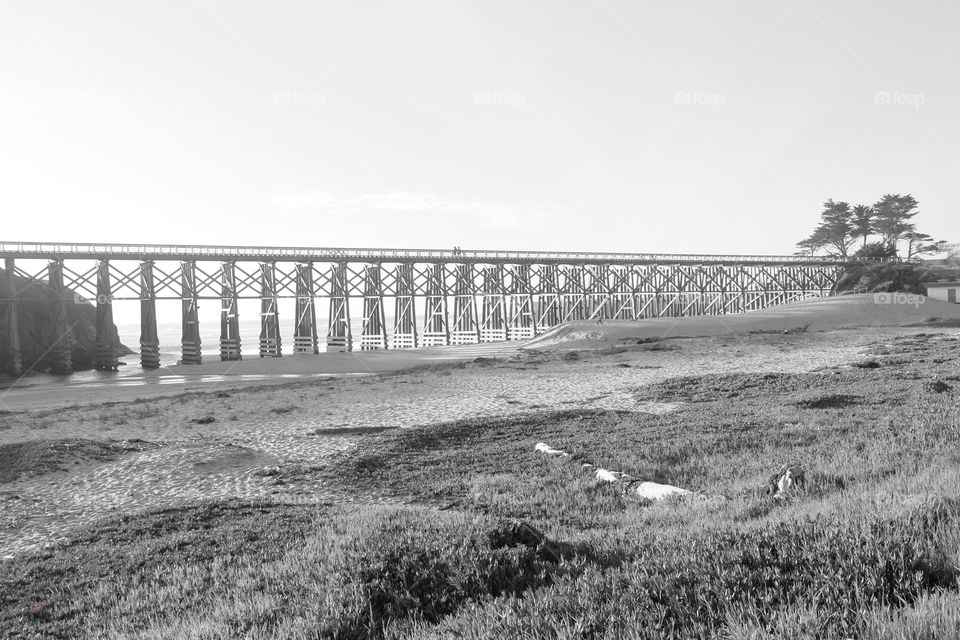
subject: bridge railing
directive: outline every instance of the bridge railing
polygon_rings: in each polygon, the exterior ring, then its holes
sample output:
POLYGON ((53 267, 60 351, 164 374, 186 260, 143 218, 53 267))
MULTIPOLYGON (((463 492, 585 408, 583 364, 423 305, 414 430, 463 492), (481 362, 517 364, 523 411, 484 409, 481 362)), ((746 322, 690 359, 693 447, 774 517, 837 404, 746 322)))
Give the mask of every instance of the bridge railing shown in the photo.
POLYGON ((70 243, 0 242, 0 257, 31 258, 165 259, 252 260, 281 261, 338 261, 363 260, 367 261, 486 262, 537 262, 568 263, 600 262, 673 264, 677 263, 718 264, 840 264, 857 261, 850 259, 844 260, 829 256, 674 254, 485 250, 453 250, 386 248, 340 248, 194 245, 70 243))

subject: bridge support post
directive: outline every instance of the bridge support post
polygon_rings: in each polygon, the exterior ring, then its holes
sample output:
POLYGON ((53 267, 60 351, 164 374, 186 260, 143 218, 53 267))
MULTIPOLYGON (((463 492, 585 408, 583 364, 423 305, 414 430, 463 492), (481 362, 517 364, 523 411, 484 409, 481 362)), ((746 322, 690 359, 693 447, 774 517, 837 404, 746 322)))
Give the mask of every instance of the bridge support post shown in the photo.
POLYGON ((444 346, 450 344, 450 336, 448 320, 447 291, 444 264, 432 264, 428 266, 425 306, 425 322, 423 336, 423 346, 444 346))
POLYGON ((261 328, 259 344, 259 357, 281 357, 281 340, 277 302, 275 263, 260 263, 261 279, 261 328))
POLYGON ((145 369, 157 369, 160 365, 156 310, 156 294, 153 269, 154 265, 153 260, 145 260, 140 263, 140 315, 141 319, 140 352, 141 367, 145 369))
POLYGON ((610 317, 608 311, 610 303, 608 286, 606 280, 608 273, 606 265, 592 265, 585 268, 585 276, 589 279, 586 284, 587 296, 586 314, 588 320, 601 319, 606 319, 610 317))
POLYGON ((688 282, 686 290, 688 294, 688 298, 693 298, 688 300, 684 307, 684 316, 699 315, 704 315, 707 292, 706 274, 703 265, 697 265, 690 270, 687 274, 688 282))
POLYGON ((415 290, 413 274, 413 264, 398 264, 395 273, 396 286, 395 307, 395 319, 392 340, 392 349, 409 349, 418 347, 415 305, 415 290))
POLYGON ((381 279, 381 267, 378 263, 374 265, 367 265, 364 269, 364 300, 361 339, 361 350, 375 350, 386 349, 388 345, 381 279))
POLYGON ((657 265, 655 274, 656 282, 655 293, 656 317, 673 317, 677 314, 674 313, 675 303, 677 299, 676 286, 673 281, 673 277, 676 270, 675 266, 667 265, 657 265))
POLYGON ((565 272, 564 293, 564 313, 563 318, 564 322, 572 320, 577 321, 586 319, 587 315, 585 308, 587 304, 586 295, 584 288, 584 267, 575 265, 567 268, 565 272))
POLYGON ((687 317, 691 315, 691 309, 696 310, 701 291, 698 286, 695 269, 700 269, 697 267, 692 267, 685 265, 678 265, 676 272, 679 276, 678 280, 679 284, 678 288, 681 293, 681 298, 682 302, 680 316, 687 317))
POLYGON ((613 283, 611 293, 612 304, 611 317, 616 320, 636 320, 637 309, 636 304, 636 274, 632 265, 615 267, 612 271, 613 283))
POLYGON ((457 345, 462 344, 476 344, 480 339, 476 308, 476 294, 472 264, 458 264, 456 268, 456 275, 454 295, 454 315, 453 328, 451 334, 451 344, 457 345))
POLYGON ((654 287, 652 277, 654 272, 654 268, 648 265, 635 266, 635 295, 637 307, 634 314, 635 319, 643 319, 656 316, 653 310, 654 296, 654 287))
POLYGON ((537 332, 537 325, 535 314, 529 264, 515 265, 510 291, 510 311, 507 330, 507 339, 512 340, 520 340, 532 338, 537 332))
POLYGON ((542 266, 539 282, 537 306, 536 326, 542 331, 556 326, 562 322, 562 306, 557 266, 551 264, 542 266))
POLYGON ((296 322, 293 350, 295 354, 319 354, 318 337, 314 296, 313 263, 296 263, 296 306, 295 310, 296 322))
POLYGON ((711 266, 705 265, 699 265, 695 273, 696 277, 696 284, 698 301, 695 307, 696 311, 696 315, 709 315, 719 313, 715 306, 719 296, 716 291, 715 276, 715 271, 711 266))
POLYGON ((241 340, 239 330, 238 301, 238 294, 236 282, 235 262, 230 261, 221 263, 221 308, 220 357, 221 361, 237 361, 242 359, 241 340))
POLYGON ((326 351, 352 351, 352 330, 350 324, 349 287, 346 263, 338 263, 331 266, 331 276, 330 280, 331 292, 326 351))
POLYGON ((769 281, 763 265, 752 265, 750 268, 750 281, 748 289, 752 295, 750 295, 749 300, 750 310, 758 310, 764 308, 767 304, 769 281))
POLYGON ((118 360, 115 354, 114 334, 115 326, 113 322, 112 303, 112 289, 110 279, 109 260, 102 260, 98 262, 97 276, 96 335, 94 357, 94 368, 100 371, 116 371, 118 367, 118 360))
POLYGON ((194 261, 181 262, 182 314, 182 365, 202 364, 202 354, 199 328, 198 307, 198 293, 196 285, 196 265, 194 261))
POLYGON ((51 348, 50 361, 53 373, 60 374, 68 374, 73 372, 71 356, 72 336, 68 325, 63 280, 63 263, 60 259, 48 262, 48 282, 55 295, 54 312, 52 326, 55 341, 51 348))
POLYGON ((745 266, 739 265, 731 276, 729 285, 731 298, 728 304, 728 312, 737 313, 745 312, 747 309, 747 288, 748 274, 745 266))
POLYGON ((481 312, 479 331, 479 342, 498 342, 507 340, 508 330, 506 322, 506 310, 504 288, 504 271, 502 265, 497 265, 484 268, 483 273, 481 312))
POLYGON ((18 323, 18 312, 17 289, 15 270, 15 260, 11 258, 5 258, 5 273, 9 295, 7 307, 7 347, 10 371, 17 376, 23 373, 22 355, 18 323))

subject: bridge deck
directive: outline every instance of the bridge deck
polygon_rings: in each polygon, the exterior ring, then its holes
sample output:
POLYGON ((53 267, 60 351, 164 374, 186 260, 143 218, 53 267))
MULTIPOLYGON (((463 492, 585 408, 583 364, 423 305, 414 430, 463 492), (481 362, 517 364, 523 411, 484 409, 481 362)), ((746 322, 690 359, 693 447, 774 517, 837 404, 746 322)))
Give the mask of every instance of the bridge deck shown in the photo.
POLYGON ((283 247, 252 246, 60 243, 0 242, 0 258, 43 259, 156 260, 305 262, 398 262, 516 264, 530 263, 547 264, 639 264, 796 265, 834 265, 852 262, 825 256, 725 255, 521 251, 489 250, 467 250, 463 251, 428 249, 283 247))

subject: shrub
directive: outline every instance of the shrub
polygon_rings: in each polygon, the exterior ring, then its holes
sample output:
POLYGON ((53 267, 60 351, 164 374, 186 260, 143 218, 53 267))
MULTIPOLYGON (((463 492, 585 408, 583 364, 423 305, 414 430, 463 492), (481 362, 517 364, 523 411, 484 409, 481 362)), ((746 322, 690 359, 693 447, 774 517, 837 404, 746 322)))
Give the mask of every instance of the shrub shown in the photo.
POLYGON ((951 390, 951 386, 943 381, 941 380, 935 380, 930 382, 925 385, 925 389, 931 392, 936 393, 943 393, 951 390))
POLYGON ((898 257, 896 247, 884 242, 878 241, 865 244, 854 253, 853 257, 858 259, 873 260, 877 260, 894 259, 898 257))
POLYGON ((411 520, 408 514, 400 513, 398 519, 355 541, 338 570, 357 589, 345 589, 360 596, 359 614, 352 620, 341 621, 337 637, 356 638, 376 638, 392 625, 410 619, 434 624, 470 600, 487 600, 503 595, 517 596, 529 589, 550 584, 559 567, 554 545, 543 537, 539 545, 509 544, 503 541, 500 528, 492 528, 478 520, 465 520, 460 516, 430 518, 427 522, 411 520))
POLYGON ((811 399, 798 401, 794 405, 803 408, 820 409, 835 408, 841 408, 853 405, 859 404, 861 397, 859 396, 847 394, 833 394, 811 399))
POLYGON ((851 527, 835 526, 817 520, 794 526, 782 524, 752 533, 716 532, 678 546, 674 551, 662 547, 634 563, 628 571, 636 602, 662 623, 661 629, 689 638, 723 627, 731 605, 753 609, 770 616, 779 608, 800 606, 811 607, 829 614, 820 620, 825 629, 847 633, 854 630, 863 610, 883 605, 902 606, 934 588, 954 586, 956 573, 941 551, 932 547, 928 537, 946 511, 940 508, 899 521, 895 520, 851 527))
POLYGON ((556 637, 555 629, 578 630, 571 637, 605 637, 649 639, 723 637, 745 620, 758 638, 765 631, 789 628, 788 618, 797 612, 817 612, 798 623, 805 634, 788 637, 844 638, 857 635, 864 627, 864 611, 899 609, 928 594, 957 586, 958 572, 939 546, 940 535, 956 524, 960 501, 937 502, 898 518, 843 523, 820 519, 789 525, 781 524, 752 531, 714 530, 681 538, 645 539, 633 561, 611 571, 589 570, 580 575, 560 577, 554 586, 467 610, 438 626, 439 638, 454 632, 463 638, 556 637))

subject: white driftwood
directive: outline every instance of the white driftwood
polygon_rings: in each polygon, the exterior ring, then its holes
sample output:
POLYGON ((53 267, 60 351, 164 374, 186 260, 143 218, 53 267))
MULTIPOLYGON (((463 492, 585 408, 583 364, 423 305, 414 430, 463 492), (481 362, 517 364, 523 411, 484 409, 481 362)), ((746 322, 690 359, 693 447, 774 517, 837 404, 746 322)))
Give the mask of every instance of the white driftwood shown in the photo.
POLYGON ((674 495, 688 495, 693 492, 673 486, 651 482, 641 482, 636 489, 636 494, 641 497, 654 501, 661 500, 674 495))
POLYGON ((568 456, 569 454, 562 450, 554 449, 545 443, 540 442, 535 445, 535 450, 543 453, 547 455, 560 456, 568 456))
MULTIPOLYGON (((640 482, 634 490, 637 496, 653 501, 661 500, 674 495, 688 495, 694 492, 678 487, 650 482, 640 482)), ((589 463, 582 463, 581 467, 585 470, 592 470, 598 482, 613 483, 621 482, 629 484, 633 482, 634 478, 628 474, 596 467, 589 463)), ((536 451, 553 456, 570 456, 567 452, 553 448, 542 442, 535 444, 536 451)), ((791 482, 790 474, 787 474, 787 482, 791 482)))
POLYGON ((605 469, 597 469, 595 473, 597 479, 604 482, 617 482, 617 476, 615 473, 605 469))

